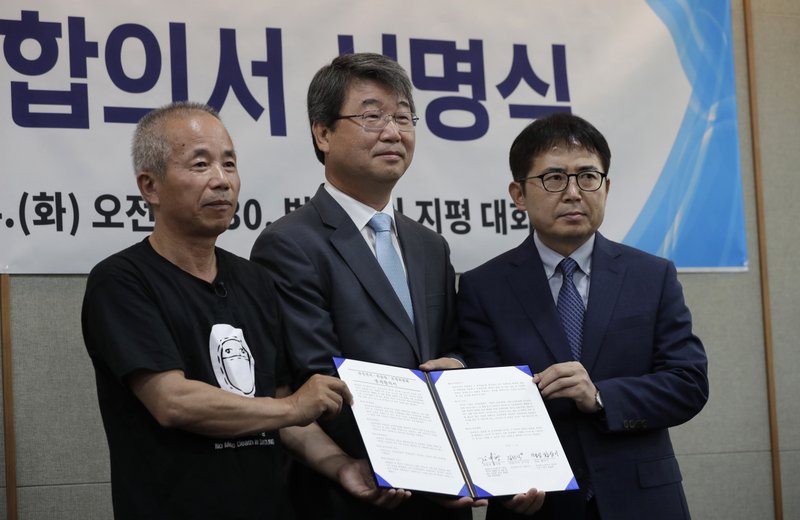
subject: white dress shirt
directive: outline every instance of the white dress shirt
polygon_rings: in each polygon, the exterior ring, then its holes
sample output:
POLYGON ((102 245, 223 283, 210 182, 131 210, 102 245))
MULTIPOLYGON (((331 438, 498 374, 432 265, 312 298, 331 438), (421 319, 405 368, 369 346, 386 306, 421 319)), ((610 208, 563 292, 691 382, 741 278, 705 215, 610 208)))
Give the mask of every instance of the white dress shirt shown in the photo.
MULTIPOLYGON (((360 232, 373 253, 376 254, 375 241, 375 231, 367 224, 370 220, 377 212, 371 207, 357 200, 341 191, 330 183, 324 182, 324 188, 344 210, 352 220, 357 228, 360 232)), ((391 231, 392 243, 400 259, 404 271, 407 276, 407 271, 400 246, 397 233, 397 229, 394 217, 394 212, 391 202, 379 212, 389 215, 392 219, 392 227, 391 231)))

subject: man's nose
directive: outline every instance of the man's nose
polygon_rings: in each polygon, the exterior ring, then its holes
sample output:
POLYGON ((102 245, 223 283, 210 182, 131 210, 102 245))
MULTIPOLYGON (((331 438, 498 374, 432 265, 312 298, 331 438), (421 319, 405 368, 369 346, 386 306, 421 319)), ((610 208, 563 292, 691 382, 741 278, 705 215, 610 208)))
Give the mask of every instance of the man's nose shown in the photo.
POLYGON ((395 121, 393 116, 390 116, 388 121, 386 125, 381 132, 381 138, 388 138, 392 140, 398 140, 402 137, 399 128, 399 127, 395 121))
POLYGON ((580 198, 582 190, 578 187, 578 181, 576 176, 569 176, 567 186, 564 192, 565 196, 572 198, 576 197, 580 198))
POLYGON ((215 182, 216 186, 228 189, 231 187, 231 182, 229 177, 223 165, 217 163, 212 166, 213 173, 212 178, 215 182))

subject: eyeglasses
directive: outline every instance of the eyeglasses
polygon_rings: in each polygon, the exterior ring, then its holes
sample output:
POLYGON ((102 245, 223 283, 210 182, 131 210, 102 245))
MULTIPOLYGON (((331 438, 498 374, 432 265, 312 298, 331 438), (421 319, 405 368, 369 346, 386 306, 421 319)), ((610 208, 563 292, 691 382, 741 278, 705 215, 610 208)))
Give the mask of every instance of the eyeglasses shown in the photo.
POLYGON ((410 112, 397 112, 393 114, 385 114, 380 110, 367 110, 363 114, 347 115, 342 115, 335 118, 335 120, 344 119, 351 119, 365 130, 380 132, 385 128, 391 119, 399 131, 408 132, 413 131, 419 117, 410 112))
POLYGON ((540 180, 544 189, 549 192, 561 192, 566 190, 569 184, 569 179, 574 176, 578 187, 581 191, 590 192, 599 190, 608 174, 593 170, 585 170, 575 174, 570 174, 560 171, 553 171, 540 175, 527 177, 517 182, 523 183, 529 180, 536 179, 540 180))

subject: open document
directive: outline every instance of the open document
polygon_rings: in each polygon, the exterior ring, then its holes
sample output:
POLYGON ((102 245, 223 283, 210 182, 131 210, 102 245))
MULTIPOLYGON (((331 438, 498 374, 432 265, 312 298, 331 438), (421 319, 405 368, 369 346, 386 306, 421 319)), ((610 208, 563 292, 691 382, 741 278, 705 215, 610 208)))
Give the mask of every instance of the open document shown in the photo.
POLYGON ((352 409, 379 486, 477 498, 518 494, 533 488, 549 492, 577 489, 577 484, 528 366, 515 366, 426 372, 342 358, 334 358, 340 378, 346 382, 354 398, 352 409))

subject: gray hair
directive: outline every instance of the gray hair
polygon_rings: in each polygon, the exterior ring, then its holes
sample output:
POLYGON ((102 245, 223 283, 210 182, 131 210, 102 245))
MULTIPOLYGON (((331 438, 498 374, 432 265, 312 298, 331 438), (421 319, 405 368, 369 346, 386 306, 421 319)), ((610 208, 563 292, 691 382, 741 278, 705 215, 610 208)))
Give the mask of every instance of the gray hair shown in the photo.
MULTIPOLYGON (((411 82, 405 70, 395 61, 381 54, 369 53, 356 53, 338 56, 329 64, 323 67, 316 73, 309 86, 307 98, 307 106, 309 122, 312 127, 315 122, 320 122, 328 128, 334 129, 349 86, 355 80, 367 80, 376 81, 409 101, 411 111, 415 112, 411 82)), ((312 132, 312 140, 318 160, 324 164, 324 155, 318 148, 312 132)))
POLYGON ((188 101, 177 101, 153 110, 141 118, 135 130, 132 143, 132 161, 135 175, 146 170, 161 178, 165 178, 168 159, 172 151, 171 145, 164 134, 163 127, 165 122, 172 117, 186 116, 194 112, 205 112, 220 120, 219 115, 215 109, 205 104, 188 101))

